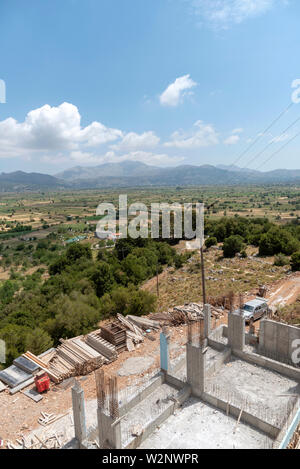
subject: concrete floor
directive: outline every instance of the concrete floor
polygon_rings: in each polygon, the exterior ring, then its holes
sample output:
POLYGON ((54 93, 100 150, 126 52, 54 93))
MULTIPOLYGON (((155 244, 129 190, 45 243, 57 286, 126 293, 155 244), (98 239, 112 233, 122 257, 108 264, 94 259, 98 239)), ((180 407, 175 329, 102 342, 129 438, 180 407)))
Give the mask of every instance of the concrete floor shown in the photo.
POLYGON ((220 370, 207 380, 207 387, 209 392, 227 400, 229 396, 231 402, 236 404, 240 407, 246 403, 248 409, 255 415, 273 424, 278 423, 286 414, 286 407, 289 399, 289 395, 299 394, 299 384, 293 380, 259 366, 253 365, 238 359, 232 358, 228 363, 224 364, 220 370), (212 384, 216 386, 215 393, 211 388, 212 384))
POLYGON ((141 431, 144 429, 154 420, 160 415, 161 415, 166 408, 172 404, 171 398, 178 394, 178 390, 167 384, 162 384, 153 393, 131 410, 121 422, 122 444, 125 447, 133 438, 132 434, 136 429, 141 431))
POLYGON ((190 398, 176 414, 171 416, 165 423, 143 442, 139 448, 144 449, 246 449, 256 449, 271 448, 273 441, 264 434, 241 422, 236 429, 237 420, 218 410, 194 398, 190 398))

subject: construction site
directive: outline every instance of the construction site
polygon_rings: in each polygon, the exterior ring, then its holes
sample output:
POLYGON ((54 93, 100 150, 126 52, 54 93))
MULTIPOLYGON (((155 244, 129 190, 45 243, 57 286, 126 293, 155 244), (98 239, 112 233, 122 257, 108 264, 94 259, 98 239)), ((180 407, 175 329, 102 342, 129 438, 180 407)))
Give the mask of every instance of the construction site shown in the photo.
POLYGON ((300 368, 291 359, 295 342, 300 341, 300 329, 273 320, 267 317, 261 320, 258 328, 246 328, 244 317, 238 309, 225 314, 213 306, 193 303, 172 309, 169 313, 158 313, 150 318, 118 315, 118 319, 85 336, 61 341, 61 346, 37 357, 29 352, 18 358, 10 368, 0 372, 2 384, 1 414, 4 421, 7 414, 14 408, 20 429, 14 440, 5 436, 6 425, 0 429, 3 447, 14 449, 66 448, 97 449, 206 449, 210 448, 235 449, 278 449, 299 447, 300 397, 300 368), (39 394, 33 386, 38 376, 46 372, 52 382, 47 395, 39 394), (52 410, 62 399, 66 399, 66 412, 58 414, 52 410), (18 406, 24 409, 29 408, 32 421, 24 420, 18 406), (140 349, 147 346, 147 352, 141 355, 140 349))

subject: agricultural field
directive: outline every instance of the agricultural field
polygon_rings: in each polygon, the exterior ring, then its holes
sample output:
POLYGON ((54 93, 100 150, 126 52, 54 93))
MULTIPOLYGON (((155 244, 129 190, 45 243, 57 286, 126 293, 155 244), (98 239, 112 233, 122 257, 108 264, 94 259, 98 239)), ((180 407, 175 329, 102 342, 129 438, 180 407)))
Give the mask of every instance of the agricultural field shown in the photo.
MULTIPOLYGON (((1 194, 0 201, 0 338, 6 341, 8 348, 8 364, 26 349, 39 353, 58 342, 61 337, 66 338, 86 333, 95 328, 100 321, 112 317, 118 313, 141 315, 156 311, 163 311, 186 302, 202 300, 201 262, 199 252, 186 250, 185 240, 122 239, 116 242, 101 241, 95 235, 97 221, 96 208, 100 202, 113 203, 117 208, 120 190, 87 191, 46 193, 1 194)), ((283 282, 294 288, 294 277, 300 269, 300 210, 299 189, 294 187, 210 188, 188 188, 132 189, 127 191, 128 203, 143 202, 149 209, 152 203, 175 203, 202 202, 211 207, 205 214, 205 227, 206 243, 204 253, 207 296, 212 303, 218 302, 218 298, 234 292, 237 299, 240 292, 246 299, 255 296, 260 285, 266 285, 271 291, 283 282)), ((299 323, 299 308, 295 306, 295 312, 286 311, 287 322, 299 323)), ((284 308, 295 302, 300 293, 300 288, 279 305, 284 308)))

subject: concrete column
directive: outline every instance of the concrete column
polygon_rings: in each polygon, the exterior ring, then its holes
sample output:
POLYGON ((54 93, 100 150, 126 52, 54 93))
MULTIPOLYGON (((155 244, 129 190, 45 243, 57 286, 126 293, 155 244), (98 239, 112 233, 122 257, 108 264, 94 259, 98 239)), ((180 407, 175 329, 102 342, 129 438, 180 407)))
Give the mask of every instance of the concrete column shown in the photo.
POLYGON ((245 320, 243 316, 237 313, 228 313, 228 344, 232 350, 239 350, 243 351, 245 346, 245 320))
POLYGON ((206 340, 209 336, 211 331, 211 305, 207 304, 205 305, 204 306, 204 336, 206 340))
POLYGON ((85 410, 84 392, 77 380, 72 388, 72 395, 73 415, 75 434, 75 438, 78 440, 80 448, 82 443, 86 439, 87 435, 86 425, 85 410))
POLYGON ((98 422, 99 438, 99 442, 100 448, 122 449, 121 434, 121 422, 115 420, 111 417, 103 412, 103 410, 98 408, 97 411, 98 422))
POLYGON ((161 332, 160 337, 160 364, 161 370, 167 373, 169 371, 170 367, 169 346, 169 336, 163 332, 161 332))
POLYGON ((191 386, 192 394, 200 398, 204 391, 205 385, 206 363, 206 348, 198 347, 188 343, 186 346, 187 360, 187 383, 191 386))

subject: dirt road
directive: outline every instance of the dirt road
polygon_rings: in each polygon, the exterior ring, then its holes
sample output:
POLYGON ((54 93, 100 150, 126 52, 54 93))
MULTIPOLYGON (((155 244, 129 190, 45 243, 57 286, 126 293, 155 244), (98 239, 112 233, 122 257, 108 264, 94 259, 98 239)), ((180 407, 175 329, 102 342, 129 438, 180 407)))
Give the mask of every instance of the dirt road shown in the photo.
POLYGON ((295 303, 295 302, 300 295, 300 273, 297 274, 294 274, 279 282, 276 286, 272 287, 270 291, 267 296, 269 300, 269 306, 284 306, 295 303))

